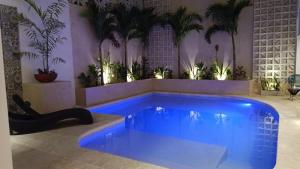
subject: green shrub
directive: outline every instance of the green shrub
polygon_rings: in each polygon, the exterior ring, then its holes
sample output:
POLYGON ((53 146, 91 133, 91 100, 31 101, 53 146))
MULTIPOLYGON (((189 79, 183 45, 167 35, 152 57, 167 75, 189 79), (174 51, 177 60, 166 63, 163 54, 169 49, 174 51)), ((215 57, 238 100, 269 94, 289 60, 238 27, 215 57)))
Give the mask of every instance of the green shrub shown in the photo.
POLYGON ((129 81, 141 80, 142 78, 142 68, 141 64, 140 64, 136 61, 135 60, 132 64, 131 69, 128 69, 128 77, 129 81))
POLYGON ((246 71, 245 71, 243 66, 238 66, 234 71, 235 79, 233 80, 247 80, 248 79, 246 71))
POLYGON ((210 69, 211 73, 213 74, 213 78, 217 80, 223 80, 230 79, 232 73, 230 69, 230 66, 229 65, 225 65, 223 62, 219 62, 219 61, 217 58, 214 63, 212 65, 210 69))
POLYGON ((196 64, 191 68, 190 69, 188 73, 187 71, 188 75, 188 78, 191 79, 196 80, 200 80, 204 78, 205 77, 205 73, 207 68, 205 67, 203 62, 201 62, 196 64))
POLYGON ((157 79, 171 79, 172 77, 172 70, 169 69, 165 67, 159 67, 155 69, 154 72, 154 77, 157 79))
POLYGON ((82 86, 83 87, 85 88, 98 86, 100 85, 99 81, 100 73, 99 68, 95 65, 89 65, 88 68, 88 70, 86 74, 83 71, 78 77, 79 81, 82 86))
POLYGON ((260 78, 261 88, 262 90, 273 91, 280 91, 281 82, 278 78, 274 77, 275 78, 260 78))

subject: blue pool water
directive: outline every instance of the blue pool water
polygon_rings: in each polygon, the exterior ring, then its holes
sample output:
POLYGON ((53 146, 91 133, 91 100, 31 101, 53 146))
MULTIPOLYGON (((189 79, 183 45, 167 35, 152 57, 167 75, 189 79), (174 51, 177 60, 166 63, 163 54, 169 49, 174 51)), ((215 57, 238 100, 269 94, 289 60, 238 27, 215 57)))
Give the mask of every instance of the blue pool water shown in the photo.
POLYGON ((80 140, 80 146, 89 149, 112 154, 158 165, 168 168, 177 169, 273 169, 276 162, 279 116, 275 109, 268 105, 260 102, 249 99, 234 97, 202 96, 203 95, 187 95, 155 93, 145 95, 132 98, 106 105, 89 109, 96 113, 118 115, 125 117, 125 121, 92 134, 85 137, 80 140))

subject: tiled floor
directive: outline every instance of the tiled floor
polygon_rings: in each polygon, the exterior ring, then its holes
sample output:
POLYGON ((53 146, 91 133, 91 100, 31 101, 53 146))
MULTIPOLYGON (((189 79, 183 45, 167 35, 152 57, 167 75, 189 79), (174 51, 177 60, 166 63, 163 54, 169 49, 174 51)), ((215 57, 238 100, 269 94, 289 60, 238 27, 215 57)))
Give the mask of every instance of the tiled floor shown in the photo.
MULTIPOLYGON (((158 169, 163 168, 156 166, 103 153, 82 149, 77 145, 78 137, 87 131, 100 126, 106 125, 112 122, 121 120, 120 117, 97 115, 95 124, 87 126, 78 126, 61 129, 35 134, 19 136, 12 136, 11 139, 13 155, 14 169, 158 169)), ((276 169, 299 169, 300 163, 300 98, 292 102, 287 99, 287 97, 266 97, 259 96, 255 97, 251 97, 270 104, 276 108, 280 114, 280 125, 279 138, 278 157, 276 169)))

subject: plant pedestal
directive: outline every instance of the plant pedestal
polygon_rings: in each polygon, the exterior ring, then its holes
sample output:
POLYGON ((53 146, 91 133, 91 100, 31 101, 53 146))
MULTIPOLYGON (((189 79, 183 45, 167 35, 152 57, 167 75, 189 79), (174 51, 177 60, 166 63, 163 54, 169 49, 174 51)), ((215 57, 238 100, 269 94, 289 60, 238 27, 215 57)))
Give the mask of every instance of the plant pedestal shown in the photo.
POLYGON ((32 108, 41 113, 47 113, 56 111, 64 109, 71 108, 75 106, 75 98, 72 86, 72 83, 68 81, 55 81, 57 82, 47 83, 40 83, 36 82, 32 83, 24 83, 23 86, 23 100, 31 102, 31 104, 32 108))
POLYGON ((270 90, 261 90, 261 95, 264 96, 279 96, 280 95, 280 91, 270 90))

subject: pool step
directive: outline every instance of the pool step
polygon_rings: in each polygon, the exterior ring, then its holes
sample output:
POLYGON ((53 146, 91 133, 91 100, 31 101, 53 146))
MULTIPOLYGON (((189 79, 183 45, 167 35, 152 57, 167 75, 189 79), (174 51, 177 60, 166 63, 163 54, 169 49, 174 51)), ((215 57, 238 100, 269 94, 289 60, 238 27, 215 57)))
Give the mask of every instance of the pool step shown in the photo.
POLYGON ((102 144, 101 148, 97 150, 102 151, 134 159, 151 163, 170 168, 175 169, 197 169, 201 168, 206 169, 216 169, 225 157, 226 155, 226 148, 219 146, 202 143, 186 140, 179 139, 171 137, 167 137, 158 135, 141 132, 134 130, 129 130, 126 132, 122 132, 122 134, 111 138, 107 142, 102 144))

